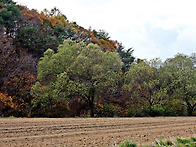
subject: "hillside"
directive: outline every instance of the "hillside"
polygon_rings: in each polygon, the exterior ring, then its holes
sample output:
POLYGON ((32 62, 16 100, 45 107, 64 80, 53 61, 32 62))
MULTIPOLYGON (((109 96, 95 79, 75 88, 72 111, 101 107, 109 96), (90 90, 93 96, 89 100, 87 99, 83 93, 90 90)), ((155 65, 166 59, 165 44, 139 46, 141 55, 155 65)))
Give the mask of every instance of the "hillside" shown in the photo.
MULTIPOLYGON (((30 110, 30 105, 33 98, 30 94, 30 90, 31 86, 35 83, 37 75, 37 64, 40 57, 42 57, 44 52, 49 48, 54 49, 52 50, 57 51, 57 47, 65 40, 72 40, 76 42, 80 42, 81 41, 87 44, 91 43, 98 44, 104 52, 105 51, 115 52, 118 50, 123 53, 127 53, 121 49, 123 49, 122 45, 116 41, 110 40, 108 34, 102 30, 99 31, 86 29, 78 25, 74 22, 70 22, 65 15, 61 13, 60 9, 54 8, 51 10, 43 10, 41 13, 36 10, 31 10, 24 6, 18 5, 11 0, 1 0, 0 3, 0 72, 0 84, 2 115, 7 116, 13 115, 18 116, 27 116, 30 110)), ((130 58, 133 61, 134 58, 131 55, 130 58)))
POLYGON ((121 117, 144 116, 191 116, 196 115, 196 70, 195 66, 196 60, 196 54, 189 55, 178 54, 173 58, 169 58, 163 62, 158 57, 149 61, 136 59, 132 56, 133 48, 125 49, 122 44, 115 40, 111 40, 108 33, 103 30, 86 29, 74 22, 70 22, 66 16, 57 7, 50 10, 44 9, 41 13, 36 10, 31 10, 24 6, 19 5, 11 0, 0 0, 0 116, 31 117, 73 117, 77 116, 94 117, 112 117, 117 116, 121 117))

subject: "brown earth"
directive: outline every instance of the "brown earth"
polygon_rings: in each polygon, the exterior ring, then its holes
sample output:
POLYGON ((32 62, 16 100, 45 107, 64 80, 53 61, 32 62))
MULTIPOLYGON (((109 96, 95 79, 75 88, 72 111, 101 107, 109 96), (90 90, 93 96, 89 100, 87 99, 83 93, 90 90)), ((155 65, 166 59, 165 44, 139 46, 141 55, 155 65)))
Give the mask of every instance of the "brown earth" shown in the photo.
POLYGON ((70 146, 76 147, 81 146, 118 146, 120 142, 127 140, 134 140, 138 145, 142 145, 151 144, 157 139, 169 139, 173 140, 177 137, 187 138, 188 137, 196 137, 196 117, 156 117, 154 118, 0 118, 0 146, 4 147, 11 146, 9 147, 20 146, 26 147, 30 146, 34 147, 47 146, 55 146, 59 147, 70 146))

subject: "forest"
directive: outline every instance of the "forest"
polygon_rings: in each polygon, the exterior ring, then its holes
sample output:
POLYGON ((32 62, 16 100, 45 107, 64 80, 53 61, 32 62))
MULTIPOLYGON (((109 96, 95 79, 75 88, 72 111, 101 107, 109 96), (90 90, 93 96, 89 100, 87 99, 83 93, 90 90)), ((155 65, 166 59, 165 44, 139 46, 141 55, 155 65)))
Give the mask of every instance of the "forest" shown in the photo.
POLYGON ((96 31, 90 28, 86 29, 80 26, 75 22, 70 22, 66 16, 56 7, 50 10, 44 9, 41 13, 34 9, 30 10, 25 6, 19 5, 11 0, 0 0, 0 117, 7 117, 11 116, 18 117, 133 117, 156 116, 196 116, 196 52, 190 55, 178 54, 174 57, 162 61, 158 58, 149 61, 144 59, 137 59, 133 56, 134 48, 125 49, 122 43, 115 40, 111 40, 108 33, 103 30, 96 31))

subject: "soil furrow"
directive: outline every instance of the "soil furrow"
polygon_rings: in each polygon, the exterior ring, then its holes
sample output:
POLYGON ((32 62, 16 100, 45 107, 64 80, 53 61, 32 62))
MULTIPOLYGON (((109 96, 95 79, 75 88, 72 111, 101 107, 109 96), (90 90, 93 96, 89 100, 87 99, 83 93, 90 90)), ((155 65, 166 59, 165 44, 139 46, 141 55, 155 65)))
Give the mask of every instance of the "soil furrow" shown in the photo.
POLYGON ((14 119, 4 118, 0 118, 0 146, 117 146, 121 141, 128 140, 133 140, 139 144, 147 144, 153 141, 157 138, 185 137, 196 136, 196 117, 158 117, 156 118, 91 118, 57 118, 59 119, 51 118, 18 118, 14 119))

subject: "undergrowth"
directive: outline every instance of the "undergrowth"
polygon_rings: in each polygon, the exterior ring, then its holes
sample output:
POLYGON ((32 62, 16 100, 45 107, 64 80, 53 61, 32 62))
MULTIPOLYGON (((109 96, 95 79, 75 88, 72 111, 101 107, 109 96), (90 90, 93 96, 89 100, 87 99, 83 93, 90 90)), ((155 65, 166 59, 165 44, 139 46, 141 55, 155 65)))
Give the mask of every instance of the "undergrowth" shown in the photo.
MULTIPOLYGON (((176 138, 176 139, 177 140, 172 142, 171 140, 163 141, 161 140, 155 141, 154 145, 142 146, 143 147, 196 147, 196 137, 190 137, 192 138, 184 139, 180 138, 176 138)), ((134 143, 134 141, 124 141, 120 143, 120 147, 137 147, 137 145, 138 144, 134 143)))

